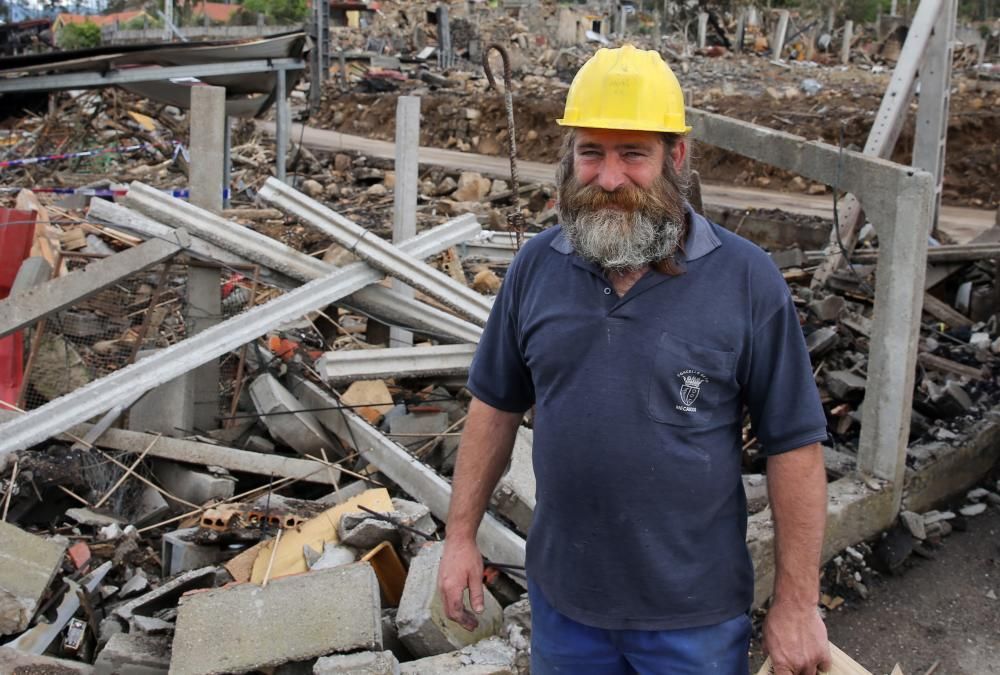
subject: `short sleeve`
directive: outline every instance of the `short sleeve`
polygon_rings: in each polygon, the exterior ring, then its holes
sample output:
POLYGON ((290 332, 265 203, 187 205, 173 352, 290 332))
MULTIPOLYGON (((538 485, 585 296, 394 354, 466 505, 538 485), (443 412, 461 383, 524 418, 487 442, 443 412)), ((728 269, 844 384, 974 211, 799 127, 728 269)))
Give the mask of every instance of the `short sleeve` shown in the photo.
POLYGON ((750 413, 752 428, 768 456, 827 440, 826 419, 812 372, 811 364, 794 304, 790 296, 786 296, 785 302, 754 331, 748 377, 745 385, 746 403, 750 413))
POLYGON ((518 335, 517 320, 517 290, 518 276, 523 268, 515 257, 493 305, 469 371, 467 387, 476 398, 497 409, 509 412, 525 413, 534 403, 534 388, 530 372, 525 362, 518 335))

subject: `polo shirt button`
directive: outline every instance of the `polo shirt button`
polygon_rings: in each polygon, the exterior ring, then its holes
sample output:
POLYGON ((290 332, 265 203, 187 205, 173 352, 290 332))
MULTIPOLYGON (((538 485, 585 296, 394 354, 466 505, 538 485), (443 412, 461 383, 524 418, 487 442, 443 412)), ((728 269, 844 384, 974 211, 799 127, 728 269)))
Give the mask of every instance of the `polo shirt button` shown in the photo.
POLYGON ((604 290, 605 295, 610 295, 612 291, 612 290, 610 287, 606 287, 604 290))

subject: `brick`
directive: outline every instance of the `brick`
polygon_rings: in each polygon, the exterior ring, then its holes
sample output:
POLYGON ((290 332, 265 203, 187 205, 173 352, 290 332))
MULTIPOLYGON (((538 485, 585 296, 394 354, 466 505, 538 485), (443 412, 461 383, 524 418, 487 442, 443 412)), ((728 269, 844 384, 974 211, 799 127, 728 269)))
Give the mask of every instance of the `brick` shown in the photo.
POLYGON ((312 671, 314 675, 399 675, 401 666, 391 651, 373 652, 369 651, 352 654, 337 655, 320 658, 315 664, 312 671))
POLYGON ((382 649, 380 594, 377 579, 370 565, 357 563, 331 569, 283 577, 271 581, 266 587, 244 584, 187 595, 180 604, 173 647, 170 675, 211 675, 260 669, 293 661, 300 661, 338 652, 382 649))
POLYGON ((66 548, 66 544, 33 535, 5 522, 0 521, 0 636, 20 633, 27 628, 38 607, 39 602, 61 565, 66 548))
POLYGON ((516 653, 514 648, 499 638, 492 637, 457 651, 403 663, 400 669, 401 675, 426 675, 432 673, 436 675, 516 675, 517 671, 515 665, 516 653))
POLYGON ((444 545, 443 541, 426 545, 412 561, 396 618, 400 639, 414 656, 423 657, 446 653, 475 643, 498 632, 502 623, 502 609, 490 591, 484 588, 485 610, 478 616, 479 626, 473 631, 467 631, 461 625, 446 618, 437 586, 437 573, 444 545))

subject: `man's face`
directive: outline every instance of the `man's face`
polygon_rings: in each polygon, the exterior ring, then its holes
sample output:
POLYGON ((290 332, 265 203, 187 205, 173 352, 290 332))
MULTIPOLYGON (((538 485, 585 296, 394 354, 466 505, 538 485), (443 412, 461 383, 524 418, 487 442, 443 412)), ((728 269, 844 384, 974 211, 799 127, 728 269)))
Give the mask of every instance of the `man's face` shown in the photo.
POLYGON ((650 263, 668 259, 675 253, 685 230, 684 196, 677 176, 685 155, 684 142, 677 142, 669 152, 659 133, 577 128, 571 158, 565 158, 559 188, 560 215, 564 232, 578 254, 608 271, 619 272, 643 268, 650 263))

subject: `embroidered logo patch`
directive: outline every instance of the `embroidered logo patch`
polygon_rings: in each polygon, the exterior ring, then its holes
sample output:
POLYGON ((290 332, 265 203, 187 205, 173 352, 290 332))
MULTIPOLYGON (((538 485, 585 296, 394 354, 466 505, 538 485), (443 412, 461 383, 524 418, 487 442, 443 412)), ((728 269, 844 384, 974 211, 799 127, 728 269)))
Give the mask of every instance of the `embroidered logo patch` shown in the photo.
POLYGON ((692 370, 685 370, 677 373, 677 377, 681 379, 683 383, 680 389, 680 395, 683 405, 676 406, 676 409, 689 413, 697 412, 697 408, 692 407, 698 398, 701 392, 701 386, 710 380, 703 372, 692 370))

